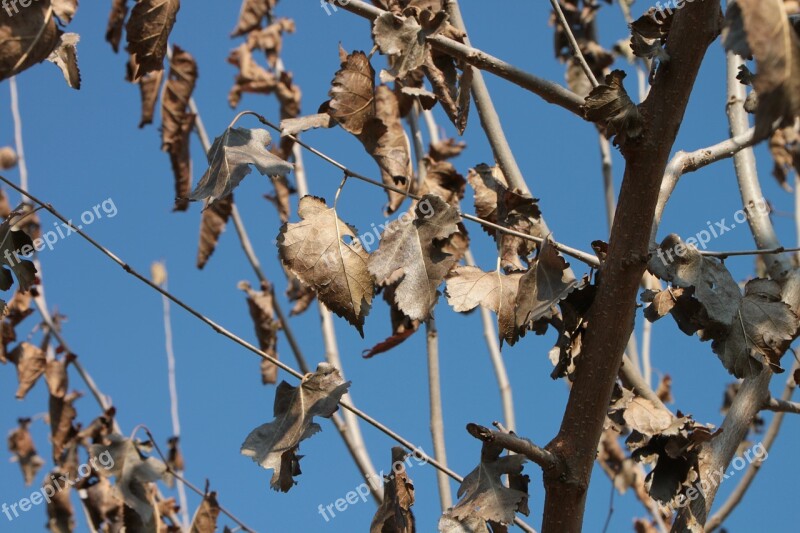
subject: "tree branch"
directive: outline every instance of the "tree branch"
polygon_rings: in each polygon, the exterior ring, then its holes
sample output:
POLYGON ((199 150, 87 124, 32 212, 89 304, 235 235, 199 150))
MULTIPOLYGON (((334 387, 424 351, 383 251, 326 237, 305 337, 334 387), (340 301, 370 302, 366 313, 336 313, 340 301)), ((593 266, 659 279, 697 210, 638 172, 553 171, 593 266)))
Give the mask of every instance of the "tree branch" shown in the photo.
MULTIPOLYGON (((507 450, 526 457, 541 467, 545 471, 560 475, 565 466, 559 458, 545 449, 535 445, 530 440, 522 438, 512 432, 501 430, 493 430, 473 423, 467 424, 467 431, 474 437, 484 442, 492 442, 496 443, 507 450)), ((503 427, 496 421, 494 425, 499 428, 503 427)))
MULTIPOLYGON (((433 315, 425 321, 426 335, 426 345, 428 376, 430 417, 430 428, 435 458, 446 466, 447 462, 441 393, 441 383, 439 361, 438 333, 433 315)), ((452 505, 452 497, 449 479, 441 472, 437 472, 437 479, 441 509, 444 514, 452 505)))

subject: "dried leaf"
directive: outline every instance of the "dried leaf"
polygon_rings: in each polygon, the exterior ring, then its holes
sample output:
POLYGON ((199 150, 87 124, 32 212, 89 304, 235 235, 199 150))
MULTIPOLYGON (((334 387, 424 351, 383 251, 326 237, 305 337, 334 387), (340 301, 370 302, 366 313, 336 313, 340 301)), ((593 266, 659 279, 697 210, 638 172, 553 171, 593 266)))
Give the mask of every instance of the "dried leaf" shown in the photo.
POLYGON ((745 296, 740 300, 735 320, 729 334, 724 337, 716 339, 712 344, 712 348, 718 355, 729 372, 740 378, 752 377, 762 371, 763 365, 767 365, 775 372, 784 372, 780 365, 780 359, 786 351, 800 326, 800 321, 787 304, 781 301, 780 285, 772 280, 760 279, 752 279, 745 287, 745 296))
POLYGON ((8 451, 14 455, 14 460, 19 462, 20 466, 26 486, 30 486, 35 478, 38 472, 44 464, 44 460, 38 455, 31 435, 28 428, 31 422, 31 418, 20 418, 18 421, 19 427, 9 433, 8 438, 8 451))
POLYGON ((217 522, 220 512, 220 508, 217 501, 216 492, 213 491, 204 495, 201 503, 196 512, 193 518, 190 530, 191 533, 214 533, 217 528, 217 522))
POLYGON ((269 17, 278 0, 243 0, 241 9, 237 25, 230 36, 234 37, 244 35, 256 29, 260 28, 262 20, 269 17))
POLYGON ((105 36, 106 41, 110 43, 115 53, 119 52, 119 45, 121 41, 125 19, 128 12, 127 0, 112 0, 112 6, 105 36))
POLYGON ((360 51, 354 51, 342 61, 341 69, 337 71, 331 84, 328 112, 333 119, 349 132, 357 136, 361 134, 366 122, 375 115, 374 90, 374 80, 375 72, 365 54, 360 51))
POLYGON ((630 25, 632 34, 630 45, 635 56, 661 61, 669 60, 669 56, 663 47, 669 34, 672 24, 674 11, 662 12, 663 17, 659 18, 658 12, 654 7, 630 25))
POLYGON ((283 33, 294 33, 296 28, 293 20, 286 18, 277 18, 264 29, 256 28, 247 34, 247 45, 249 49, 254 50, 258 49, 264 52, 267 58, 268 63, 272 68, 276 67, 278 58, 280 57, 282 47, 283 33))
POLYGON ((464 196, 466 185, 466 181, 462 175, 458 172, 452 164, 446 161, 435 161, 429 157, 425 157, 422 162, 425 167, 425 177, 417 192, 418 195, 434 194, 442 198, 449 204, 457 209, 460 207, 460 201, 464 196))
POLYGON ((127 38, 128 45, 127 50, 130 54, 133 65, 132 80, 136 81, 147 73, 163 69, 163 63, 167 50, 168 40, 180 8, 180 0, 137 0, 126 26, 127 38))
POLYGON ((334 125, 332 117, 327 113, 317 113, 317 114, 296 118, 282 120, 280 124, 281 132, 281 136, 291 135, 295 135, 311 129, 322 128, 329 128, 334 125))
MULTIPOLYGON (((280 328, 280 324, 275 318, 272 292, 270 287, 265 287, 259 292, 253 290, 248 282, 242 280, 237 287, 247 293, 247 302, 251 318, 253 322, 260 349, 273 357, 277 358, 277 333, 280 328)), ((278 367, 266 359, 262 361, 262 384, 274 384, 277 380, 278 367)))
POLYGON ((433 15, 429 12, 422 12, 428 17, 419 16, 423 21, 423 25, 415 18, 411 16, 404 16, 391 12, 387 12, 376 18, 373 23, 372 34, 376 44, 382 54, 390 56, 389 60, 392 68, 392 74, 399 78, 404 78, 409 72, 418 68, 423 65, 428 47, 426 37, 439 33, 446 23, 447 15, 443 10, 433 15))
POLYGON ((515 312, 521 273, 502 275, 499 271, 485 272, 477 267, 469 266, 457 266, 447 278, 445 294, 449 303, 456 312, 469 312, 479 305, 496 312, 498 319, 498 331, 501 344, 505 340, 510 345, 514 345, 520 337, 520 330, 517 326, 515 312))
POLYGON ((263 94, 270 94, 278 88, 278 78, 274 73, 267 70, 257 63, 252 55, 252 51, 247 44, 242 44, 231 52, 227 61, 239 69, 234 84, 229 93, 228 100, 231 107, 235 108, 241 99, 242 93, 263 94))
POLYGON ((466 147, 466 143, 463 141, 456 141, 456 139, 450 138, 446 138, 434 143, 433 141, 429 147, 429 156, 435 161, 442 161, 456 157, 461 154, 466 147))
POLYGON ((232 194, 208 206, 202 213, 198 251, 196 264, 198 269, 203 269, 210 257, 214 252, 220 237, 232 212, 233 206, 233 196, 232 194))
POLYGON ((623 145, 630 139, 638 138, 642 134, 643 121, 638 109, 626 92, 622 83, 627 73, 620 70, 615 70, 606 76, 604 83, 592 89, 583 106, 584 115, 587 120, 597 123, 605 128, 605 134, 607 138, 614 137, 614 145, 623 145))
POLYGON ((265 147, 271 142, 271 136, 265 129, 227 128, 224 134, 216 138, 208 154, 209 167, 188 199, 195 201, 209 199, 209 205, 230 194, 251 171, 251 164, 264 176, 285 175, 291 171, 293 166, 270 153, 265 147))
POLYGON ((551 241, 548 237, 542 245, 534 265, 520 278, 518 294, 516 305, 516 323, 518 328, 534 329, 535 323, 544 318, 551 318, 554 314, 554 307, 571 293, 580 284, 576 279, 568 277, 567 272, 569 265, 553 246, 551 241))
POLYGON ((75 401, 81 397, 81 393, 73 392, 63 397, 59 397, 51 395, 49 398, 49 413, 50 419, 52 447, 54 462, 59 464, 65 450, 69 449, 71 442, 78 434, 78 429, 73 423, 77 416, 77 411, 73 405, 75 401))
POLYGON ((392 472, 384 480, 384 499, 373 517, 370 527, 370 533, 416 533, 415 520, 411 507, 414 503, 415 499, 413 483, 409 478, 405 467, 399 473, 395 469, 395 465, 403 463, 408 455, 402 447, 392 447, 392 472))
POLYGON ((13 351, 8 354, 8 359, 16 366, 19 385, 16 394, 16 399, 23 399, 30 389, 35 385, 37 381, 44 373, 47 365, 45 352, 36 346, 27 342, 21 342, 13 351))
POLYGON ((70 497, 70 486, 65 487, 59 484, 59 480, 67 473, 57 467, 45 479, 43 486, 44 494, 54 494, 47 500, 47 527, 51 533, 72 533, 75 529, 74 513, 70 497))
POLYGON ((316 416, 329 418, 336 412, 340 400, 350 386, 350 382, 344 382, 338 370, 327 363, 320 363, 315 373, 307 374, 299 387, 293 387, 284 381, 277 387, 274 405, 275 420, 258 427, 248 435, 241 447, 241 454, 250 457, 266 469, 273 469, 273 474, 270 484, 273 489, 288 492, 295 483, 293 478, 299 458, 294 453, 302 441, 321 431, 321 427, 312 420, 316 416))
POLYGON ((790 175, 793 169, 796 176, 800 174, 800 131, 792 126, 785 128, 780 128, 775 130, 769 140, 769 148, 774 160, 773 175, 781 186, 788 191, 792 190, 789 184, 790 175))
POLYGON ((303 282, 313 287, 321 300, 328 308, 355 326, 363 338, 364 318, 369 312, 374 292, 374 286, 367 267, 368 255, 357 239, 357 231, 339 219, 335 209, 327 207, 324 200, 313 196, 305 196, 300 201, 298 212, 302 222, 283 224, 278 237, 279 255, 285 266, 303 282), (348 243, 345 238, 356 239, 348 243))
POLYGON ((142 77, 136 82, 139 86, 141 101, 141 116, 139 128, 143 128, 144 126, 153 122, 155 107, 158 102, 164 71, 160 70, 149 73, 142 77))
POLYGON ((379 247, 369 258, 369 271, 381 287, 396 283, 395 302, 400 310, 412 320, 426 320, 438 299, 438 287, 455 264, 457 259, 443 250, 447 243, 458 231, 458 224, 461 220, 458 211, 437 196, 425 195, 414 209, 414 219, 403 219, 407 214, 389 223, 381 239, 379 247))
POLYGON ((28 7, 19 8, 15 4, 6 9, 0 10, 0 81, 17 74, 46 59, 58 45, 60 36, 63 32, 58 28, 50 2, 39 2, 28 7))
POLYGON ((77 45, 80 39, 79 35, 75 33, 65 33, 60 35, 58 43, 56 47, 46 59, 55 64, 62 72, 69 87, 76 89, 80 89, 81 83, 81 78, 77 58, 77 45))

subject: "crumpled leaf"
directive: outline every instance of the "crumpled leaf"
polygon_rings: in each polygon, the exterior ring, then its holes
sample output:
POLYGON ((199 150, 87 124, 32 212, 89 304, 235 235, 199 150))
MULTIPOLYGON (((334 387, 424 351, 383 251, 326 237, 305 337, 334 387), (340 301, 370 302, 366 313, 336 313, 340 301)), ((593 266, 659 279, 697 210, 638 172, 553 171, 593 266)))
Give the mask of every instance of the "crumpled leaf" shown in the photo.
POLYGON ((163 63, 167 50, 168 40, 180 8, 180 0, 138 0, 132 10, 126 26, 128 49, 133 66, 132 79, 136 81, 147 73, 163 69, 163 63))
POLYGON ((794 127, 778 128, 773 133, 769 141, 769 148, 774 161, 773 175, 784 190, 790 191, 790 175, 793 169, 796 175, 800 175, 800 131, 794 127))
POLYGON ((394 465, 402 463, 408 455, 402 447, 393 447, 391 451, 392 463, 392 472, 384 480, 384 499, 373 517, 370 527, 370 533, 416 533, 415 520, 411 507, 415 502, 414 486, 405 468, 398 472, 394 470, 394 465))
POLYGON ((243 0, 237 25, 230 36, 234 37, 244 35, 256 29, 260 28, 262 20, 269 17, 273 9, 277 3, 277 0, 243 0))
POLYGON ((210 257, 214 252, 220 237, 226 226, 228 220, 232 212, 234 199, 232 194, 227 196, 211 204, 202 213, 198 250, 196 265, 198 269, 203 269, 210 257))
POLYGON ((753 56, 756 61, 757 71, 752 85, 758 94, 755 125, 757 138, 765 138, 771 133, 774 122, 780 120, 779 127, 792 125, 800 112, 800 38, 794 30, 788 18, 784 3, 780 0, 739 0, 729 6, 726 16, 726 27, 723 33, 723 43, 727 49, 746 57, 753 56))
POLYGON ((282 120, 280 124, 281 131, 281 135, 295 135, 311 129, 320 128, 329 128, 334 125, 333 118, 327 113, 317 113, 317 114, 282 120))
POLYGON ((632 34, 630 45, 635 56, 660 61, 665 61, 670 58, 663 46, 666 41, 670 31, 673 19, 674 11, 666 11, 659 13, 654 7, 630 25, 632 34))
MULTIPOLYGON (((509 188, 505 177, 499 167, 490 167, 485 164, 479 164, 469 172, 467 179, 475 192, 474 200, 476 213, 482 219, 528 235, 545 238, 540 228, 541 212, 538 206, 538 200, 522 194, 509 188)), ((502 267, 507 271, 518 271, 528 269, 522 261, 528 262, 527 257, 536 249, 537 245, 534 241, 500 232, 488 227, 482 228, 498 242, 502 267)))
POLYGON ((89 517, 96 531, 106 531, 106 527, 111 531, 117 531, 122 528, 123 502, 116 495, 112 485, 108 479, 93 472, 93 474, 80 480, 76 486, 83 505, 88 512, 89 517))
POLYGON ((402 217, 390 222, 382 236, 379 247, 369 258, 369 271, 381 287, 397 283, 394 300, 400 311, 412 320, 426 320, 438 299, 438 287, 455 264, 457 259, 443 249, 459 230, 458 224, 461 220, 459 213, 438 196, 427 195, 421 198, 414 210, 414 218, 410 221, 402 217))
POLYGON ((268 64, 273 68, 277 66, 277 61, 281 54, 283 39, 283 33, 294 33, 296 29, 295 22, 291 19, 281 17, 276 19, 265 28, 256 28, 249 32, 247 36, 247 46, 252 50, 260 50, 266 55, 268 64))
POLYGON ((363 351, 361 355, 365 358, 370 358, 374 356, 388 351, 403 343, 415 333, 419 330, 420 321, 408 318, 397 306, 395 302, 395 296, 396 284, 392 284, 382 289, 383 298, 389 306, 392 330, 392 334, 384 340, 378 343, 371 348, 363 351))
POLYGON ((101 476, 106 477, 114 476, 116 480, 115 489, 124 501, 126 505, 135 511, 144 523, 148 523, 153 519, 155 511, 152 496, 146 484, 164 479, 167 472, 167 466, 161 461, 145 454, 149 447, 145 444, 124 437, 118 434, 113 434, 106 438, 106 443, 100 444, 93 444, 90 448, 90 457, 110 456, 112 464, 107 468, 103 468, 98 471, 101 476))
POLYGON ((44 373, 47 365, 45 352, 36 346, 27 342, 21 342, 13 351, 8 354, 8 359, 16 366, 19 385, 16 394, 16 399, 23 399, 31 388, 35 385, 38 380, 44 373))
POLYGON ((423 65, 428 47, 426 37, 439 33, 446 23, 447 15, 445 11, 440 11, 433 15, 428 9, 418 14, 421 21, 412 16, 414 9, 406 11, 406 17, 389 11, 374 19, 372 33, 375 42, 382 54, 389 56, 393 75, 399 78, 404 78, 409 72, 418 68, 423 65))
POLYGON ((350 386, 350 382, 345 382, 336 368, 327 363, 320 363, 314 373, 307 374, 298 388, 293 386, 284 381, 277 387, 274 405, 275 420, 257 427, 246 438, 241 448, 241 454, 250 457, 266 469, 273 469, 270 485, 273 489, 288 492, 295 483, 294 478, 299 457, 294 454, 302 441, 321 431, 321 427, 312 420, 316 415, 328 419, 337 411, 340 400, 350 386))
POLYGON ((172 474, 172 472, 182 473, 185 469, 185 465, 184 458, 179 445, 180 441, 180 436, 173 436, 168 439, 168 449, 166 463, 170 473, 164 478, 164 482, 167 487, 171 489, 175 483, 175 478, 172 474))
POLYGON ((764 279, 754 279, 749 281, 745 287, 745 295, 739 302, 737 315, 729 334, 725 337, 717 339, 712 343, 712 348, 718 355, 726 368, 735 376, 741 378, 751 377, 759 373, 764 365, 768 365, 774 372, 781 373, 780 359, 797 333, 800 321, 787 304, 781 301, 780 285, 775 281, 764 279))
POLYGON ((609 410, 608 416, 613 422, 647 436, 652 436, 668 430, 674 422, 675 418, 669 411, 657 405, 650 400, 637 395, 627 389, 621 389, 621 396, 613 402, 609 410))
POLYGON ((586 98, 583 107, 584 115, 587 120, 597 123, 605 128, 605 134, 607 138, 614 137, 614 145, 622 146, 630 139, 636 139, 641 135, 643 127, 643 121, 638 109, 625 91, 622 81, 626 76, 625 71, 615 70, 606 76, 605 83, 594 88, 586 98))
POLYGON ((80 37, 77 33, 65 33, 60 35, 58 43, 56 47, 46 59, 55 64, 62 72, 69 87, 76 89, 80 89, 81 85, 81 79, 77 56, 77 47, 80 37))
POLYGON ((548 236, 542 244, 535 262, 528 271, 523 274, 520 279, 516 307, 516 324, 518 328, 535 329, 535 323, 544 318, 551 318, 555 312, 554 307, 579 285, 578 280, 568 277, 567 272, 569 265, 557 251, 548 236))
MULTIPOLYGON (((561 319, 553 324, 558 331, 558 338, 554 346, 549 352, 549 356, 554 367, 550 377, 554 379, 571 376, 575 370, 576 360, 581 353, 583 336, 588 326, 587 316, 596 296, 597 285, 589 283, 588 276, 584 276, 580 283, 559 305, 561 312, 561 319)), ((538 333, 542 330, 534 329, 538 333)))
MULTIPOLYGON (((506 487, 502 480, 502 475, 519 476, 527 459, 521 455, 501 455, 504 449, 487 438, 484 442, 481 453, 481 460, 478 466, 465 477, 457 493, 459 500, 457 504, 443 515, 446 527, 449 520, 469 524, 474 523, 480 527, 476 531, 481 531, 480 526, 486 527, 485 522, 507 525, 514 521, 516 512, 527 506, 528 493, 518 489, 506 487)), ((470 424, 466 427, 470 433, 479 438, 483 428, 474 424, 470 424)), ((440 520, 440 531, 458 531, 443 528, 442 520, 440 520)), ((474 531, 467 526, 465 531, 474 531)))
POLYGON ((53 458, 55 463, 59 464, 64 452, 74 445, 73 441, 78 433, 78 429, 73 423, 77 416, 77 411, 74 406, 74 402, 81 397, 81 393, 77 392, 73 392, 62 397, 55 396, 51 394, 49 398, 49 412, 53 458))
POLYGON ((361 134, 366 122, 375 115, 374 90, 375 85, 374 81, 375 73, 367 56, 362 51, 355 51, 345 56, 342 61, 340 70, 336 72, 329 91, 330 100, 327 109, 332 118, 347 131, 357 136, 361 134))
POLYGON ((57 27, 56 20, 49 1, 41 1, 25 7, 13 5, 10 13, 5 9, 0 9, 0 81, 15 75, 48 58, 50 54, 58 45, 60 36, 63 32, 57 27))
POLYGON ((34 442, 28 428, 31 422, 31 418, 20 418, 18 421, 19 427, 10 432, 7 439, 9 452, 14 455, 13 460, 18 462, 20 466, 26 486, 30 486, 35 478, 38 472, 44 464, 44 461, 37 453, 34 442))
POLYGON ((216 138, 208 154, 209 168, 198 183, 194 191, 189 195, 189 199, 195 201, 209 199, 209 205, 230 194, 251 171, 252 164, 263 176, 286 175, 293 169, 292 165, 280 159, 268 151, 266 147, 271 141, 271 136, 265 129, 227 128, 224 134, 216 138))
POLYGON ((341 221, 334 208, 328 208, 323 199, 306 195, 300 201, 298 212, 302 222, 283 224, 278 237, 279 255, 284 265, 303 282, 313 287, 316 291, 320 300, 332 311, 344 318, 355 327, 363 337, 364 319, 369 312, 374 292, 374 286, 367 265, 369 255, 357 240, 357 230, 341 221), (345 238, 356 239, 348 243, 345 238))
MULTIPOLYGON (((273 305, 272 287, 263 287, 261 291, 254 291, 248 282, 242 280, 237 287, 247 293, 247 302, 251 318, 253 322, 260 349, 273 357, 277 358, 277 333, 280 328, 280 322, 275 319, 275 313, 273 305)), ((269 384, 276 383, 277 379, 278 367, 266 359, 262 363, 262 384, 269 384)))
POLYGON ((431 157, 427 156, 421 161, 425 168, 425 176, 423 181, 416 191, 417 195, 435 194, 457 209, 460 207, 460 202, 464 196, 466 185, 466 181, 463 177, 450 162, 444 161, 435 161, 431 157))
POLYGON ((188 196, 191 190, 192 168, 190 153, 190 137, 193 130, 196 116, 189 111, 189 105, 198 75, 196 62, 189 53, 177 46, 173 46, 167 81, 165 85, 161 102, 162 130, 162 150, 168 152, 173 170, 175 186, 175 211, 186 211, 189 206, 188 196))
POLYGON ((57 467, 45 479, 43 483, 43 488, 46 494, 54 494, 47 502, 47 528, 53 533, 72 533, 75 529, 74 513, 70 496, 71 487, 59 484, 59 480, 65 475, 70 475, 57 467))
POLYGON ((429 148, 428 152, 431 158, 435 161, 442 161, 456 157, 461 154, 466 147, 466 142, 452 138, 446 138, 435 142, 431 142, 429 148))
POLYGON ((217 499, 217 493, 213 491, 204 495, 200 505, 197 509, 192 521, 190 529, 191 533, 214 533, 217 529, 217 521, 221 511, 217 499))
POLYGON ((520 279, 523 274, 519 273, 503 275, 498 271, 486 272, 477 267, 469 266, 457 266, 447 278, 445 294, 449 303, 456 312, 468 312, 480 305, 495 312, 498 318, 498 331, 501 344, 504 340, 513 346, 520 337, 520 330, 516 322, 516 304, 520 279))
MULTIPOLYGON (((473 76, 473 67, 467 63, 456 59, 449 55, 429 48, 426 53, 422 68, 431 85, 433 92, 442 107, 460 134, 463 134, 467 124, 471 98, 470 94, 473 76)), ((448 23, 439 34, 461 43, 465 42, 465 34, 448 23)))
POLYGON ((234 84, 228 95, 228 102, 233 109, 238 105, 243 93, 262 94, 270 94, 278 88, 278 77, 272 72, 267 70, 256 62, 247 43, 244 43, 232 51, 228 58, 228 62, 238 68, 234 84))
POLYGON ((135 83, 133 80, 133 66, 130 60, 127 66, 126 77, 126 81, 139 85, 141 104, 141 116, 138 128, 143 128, 144 126, 152 123, 155 111, 155 107, 158 102, 160 92, 164 73, 163 69, 151 72, 141 77, 135 83))
POLYGON ((127 0, 112 0, 112 7, 109 16, 105 38, 107 42, 111 44, 112 48, 116 54, 119 50, 119 45, 121 41, 125 21, 128 11, 127 0))

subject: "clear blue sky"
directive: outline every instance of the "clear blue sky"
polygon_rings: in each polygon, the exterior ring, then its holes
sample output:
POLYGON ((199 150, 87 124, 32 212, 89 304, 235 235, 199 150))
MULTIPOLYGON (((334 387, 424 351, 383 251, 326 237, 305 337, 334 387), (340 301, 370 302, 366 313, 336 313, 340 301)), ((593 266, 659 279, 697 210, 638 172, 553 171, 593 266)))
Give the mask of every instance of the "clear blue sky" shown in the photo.
MULTIPOLYGON (((74 219, 101 201, 112 197, 119 214, 93 223, 86 231, 143 273, 154 260, 166 260, 172 292, 236 333, 255 341, 239 280, 256 282, 230 227, 204 272, 194 268, 201 206, 195 204, 188 213, 171 213, 173 186, 168 156, 160 151, 160 137, 154 125, 139 131, 139 89, 124 82, 126 56, 115 55, 103 39, 110 2, 84 2, 69 30, 81 33, 79 52, 84 88, 71 91, 54 65, 42 64, 18 77, 31 190, 74 219)), ((273 388, 260 385, 259 359, 172 306, 186 476, 200 486, 207 477, 221 502, 257 531, 363 532, 375 511, 372 501, 356 504, 327 524, 317 512, 362 482, 332 424, 323 421, 323 431, 301 445, 303 475, 287 495, 269 490, 269 474, 238 452, 250 429, 272 419, 273 388)), ((125 273, 75 235, 40 253, 48 302, 69 317, 63 333, 102 389, 113 398, 123 429, 146 423, 164 443, 171 433, 160 296, 125 273)), ((595 127, 490 74, 488 84, 520 166, 558 240, 588 250, 590 241, 607 237, 595 127)), ((424 340, 419 334, 388 354, 364 361, 359 354, 389 334, 388 312, 380 298, 366 322, 364 339, 339 318, 335 327, 355 403, 431 453, 424 340)), ((479 314, 457 315, 441 299, 437 313, 441 341, 444 408, 449 466, 465 475, 478 462, 480 444, 463 430, 468 421, 486 425, 502 417, 499 395, 482 336, 479 314)), ((317 2, 280 2, 276 14, 296 19, 298 31, 285 39, 284 61, 303 90, 304 113, 313 113, 324 99, 338 63, 337 43, 348 49, 370 49, 369 23, 343 11, 328 16, 317 2)), ((184 2, 171 40, 196 56, 201 74, 195 96, 210 134, 219 134, 234 116, 225 99, 236 71, 225 59, 237 42, 228 38, 239 12, 239 1, 184 2)), ((553 58, 548 2, 464 2, 463 9, 473 44, 526 70, 562 83, 565 69, 553 58)), ((732 380, 706 344, 685 336, 667 319, 655 325, 653 352, 655 371, 672 374, 677 408, 718 426, 724 386, 732 380)), ((551 381, 547 352, 555 339, 552 332, 542 337, 530 335, 503 353, 512 381, 519 433, 543 445, 556 434, 567 395, 564 383, 551 381)), ((731 531, 780 531, 794 516, 792 485, 800 469, 795 443, 800 439, 798 420, 790 416, 749 494, 727 523, 731 531)), ((685 177, 669 204, 662 228, 688 237, 705 228, 708 220, 730 219, 740 206, 732 163, 724 162, 685 177)), ((711 45, 675 149, 695 149, 726 138, 724 52, 718 41, 711 45)), ((285 282, 273 243, 280 221, 262 195, 272 188, 262 176, 250 175, 237 191, 237 201, 261 261, 282 296, 285 282)), ((23 403, 13 400, 16 378, 13 365, 0 368, 0 430, 12 430, 18 417, 46 412, 47 388, 40 382, 23 403)), ((344 219, 362 229, 383 221, 384 192, 361 182, 348 183, 339 204, 344 219)), ((305 140, 361 172, 377 177, 376 166, 353 137, 339 129, 308 133, 305 140)), ((777 210, 774 221, 784 244, 793 246, 792 197, 773 183, 770 157, 762 146, 757 153, 765 194, 777 210)), ((416 466, 409 472, 416 486, 418 530, 433 532, 439 513, 434 469, 416 466)), ((308 359, 316 364, 323 355, 318 313, 314 308, 291 322, 308 359)), ((599 532, 607 514, 610 483, 597 469, 590 491, 584 531, 599 532)), ((474 110, 464 138, 470 147, 455 163, 460 172, 492 158, 474 110)), ((331 200, 341 173, 309 155, 306 160, 312 193, 331 200)), ((0 460, 0 502, 15 502, 31 492, 22 483, 18 465, 0 460)), ((610 531, 631 531, 631 518, 647 514, 633 496, 616 497, 610 531)), ((627 34, 617 7, 603 5, 600 16, 601 43, 609 48, 627 34)), ((374 463, 388 470, 392 441, 367 425, 362 426, 374 463)), ((45 521, 44 508, 35 509, 11 523, 0 517, 0 531, 37 531, 45 521)), ((469 226, 475 252, 483 268, 494 267, 493 243, 478 227, 469 226)), ((743 225, 712 242, 713 249, 753 248, 748 230, 743 225)), ((0 144, 13 144, 7 82, 0 84, 0 144)), ((538 527, 544 494, 538 470, 530 465, 532 524, 538 527)), ((240 105, 277 120, 275 98, 247 95, 240 105)), ((32 427, 40 455, 49 457, 48 429, 40 420, 32 427)), ((77 401, 80 420, 86 424, 100 412, 89 396, 77 401)), ((730 259, 733 275, 742 280, 752 273, 752 258, 730 259)), ((206 167, 196 139, 192 146, 196 181, 206 167)), ((283 361, 293 362, 283 337, 278 348, 283 361)), ((720 488, 723 499, 736 484, 735 477, 720 488)), ((615 180, 621 180, 621 160, 615 152, 615 180)), ((23 339, 35 319, 30 318, 17 332, 23 339)), ((74 375, 71 387, 87 391, 74 375)), ((190 494, 192 512, 200 499, 190 494)), ((633 10, 638 15, 647 7, 640 3, 633 10)), ((43 228, 54 221, 43 214, 43 228)), ((586 269, 573 260, 578 274, 586 269)))

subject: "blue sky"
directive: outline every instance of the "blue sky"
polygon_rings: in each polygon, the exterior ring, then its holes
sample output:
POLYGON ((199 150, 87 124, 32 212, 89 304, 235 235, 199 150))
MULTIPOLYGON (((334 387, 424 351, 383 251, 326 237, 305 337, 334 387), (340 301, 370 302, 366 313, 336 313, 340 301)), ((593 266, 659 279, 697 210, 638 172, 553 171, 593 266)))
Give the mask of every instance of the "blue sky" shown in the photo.
MULTIPOLYGON (((172 213, 173 183, 167 154, 160 152, 160 137, 154 125, 139 131, 139 89, 124 82, 126 56, 114 54, 103 38, 110 2, 84 3, 69 30, 80 33, 79 55, 84 88, 71 91, 54 65, 41 64, 18 77, 31 191, 72 219, 110 197, 119 212, 87 226, 87 232, 143 273, 154 260, 166 260, 172 292, 235 333, 255 342, 243 294, 235 286, 243 279, 257 285, 230 227, 204 271, 195 269, 200 205, 185 213, 172 213)), ((172 306, 186 476, 199 486, 208 478, 222 503, 256 531, 350 532, 367 528, 375 509, 371 501, 354 505, 327 524, 317 512, 318 505, 333 503, 362 482, 332 424, 323 421, 323 432, 302 443, 302 475, 288 495, 269 490, 269 473, 238 452, 249 430, 272 419, 273 388, 260 385, 259 359, 172 306)), ((124 431, 146 423, 163 443, 171 434, 161 298, 74 235, 40 254, 48 302, 68 317, 63 333, 104 392, 112 397, 124 431)), ((595 127, 490 74, 486 80, 518 162, 557 240, 588 251, 590 241, 608 237, 595 127)), ((389 335, 387 307, 379 300, 366 321, 364 340, 344 320, 335 320, 342 359, 355 404, 431 453, 424 338, 419 334, 389 353, 364 361, 360 352, 389 335)), ((468 421, 488 425, 503 414, 477 313, 457 316, 442 298, 437 308, 449 467, 464 475, 478 463, 480 444, 463 430, 468 421)), ((368 22, 341 10, 329 16, 316 2, 284 2, 276 14, 295 18, 298 32, 285 38, 283 58, 303 91, 303 112, 312 114, 325 97, 338 65, 337 43, 349 50, 371 48, 368 22)), ((239 12, 239 1, 184 2, 171 40, 196 57, 200 75, 195 97, 210 134, 219 135, 235 114, 226 101, 235 72, 225 59, 237 42, 228 38, 239 12)), ((474 45, 538 75, 563 83, 565 69, 553 58, 548 2, 464 2, 462 8, 474 45)), ((655 371, 672 375, 677 409, 718 426, 724 386, 732 380, 707 345, 683 335, 666 319, 654 325, 653 354, 655 371)), ((519 433, 542 445, 556 434, 567 395, 565 384, 551 380, 547 352, 555 339, 552 331, 543 337, 529 336, 503 352, 512 382, 519 433)), ((731 531, 780 530, 793 518, 792 480, 800 470, 796 448, 800 427, 791 415, 749 493, 727 524, 731 531)), ((728 160, 684 177, 667 208, 661 231, 690 236, 705 228, 709 220, 731 219, 741 205, 732 164, 728 160)), ((724 54, 719 41, 713 43, 697 82, 675 149, 694 149, 726 139, 724 54)), ((258 255, 281 297, 286 284, 273 243, 281 222, 262 195, 272 188, 262 176, 250 175, 238 189, 236 199, 258 255)), ((355 181, 348 183, 338 204, 342 218, 362 229, 383 222, 384 191, 355 181)), ((12 430, 17 418, 46 412, 47 388, 40 382, 22 403, 12 399, 17 380, 12 365, 0 368, 0 429, 12 430)), ((378 177, 377 168, 354 137, 340 129, 309 132, 304 140, 362 173, 378 177)), ((784 245, 794 245, 793 198, 773 182, 770 155, 760 146, 756 153, 765 194, 776 210, 774 221, 784 245)), ((433 531, 439 512, 434 469, 416 465, 409 472, 416 486, 418 530, 433 531)), ((598 469, 590 489, 584 531, 601 532, 608 510, 610 483, 598 469)), ((323 354, 318 312, 313 308, 291 322, 307 358, 316 364, 323 354)), ((474 109, 464 137, 469 149, 454 162, 460 172, 492 158, 474 109)), ((308 153, 306 163, 312 193, 332 201, 341 173, 308 153)), ((28 495, 16 464, 0 460, 0 502, 12 503, 28 495)), ((616 496, 610 531, 631 531, 631 518, 647 514, 631 495, 616 496)), ((603 6, 600 15, 601 44, 609 48, 627 33, 616 6, 603 6)), ((375 465, 389 470, 392 441, 372 427, 361 425, 375 465)), ((494 245, 477 226, 468 226, 479 265, 487 269, 495 266, 494 245)), ((0 516, 0 531, 37 531, 45 521, 44 508, 36 508, 10 523, 0 516)), ((749 249, 754 245, 744 225, 713 241, 712 250, 749 249)), ((0 85, 0 144, 13 144, 7 81, 0 85)), ((544 495, 538 470, 529 464, 532 516, 527 520, 538 528, 544 495)), ((238 110, 251 109, 277 121, 277 106, 273 97, 245 95, 238 110)), ((49 456, 48 428, 39 420, 31 429, 41 456, 49 456)), ((753 259, 731 258, 728 266, 738 280, 752 275, 753 259)), ((75 404, 85 424, 100 412, 88 395, 75 404)), ((198 141, 192 140, 195 182, 206 168, 198 141)), ((283 360, 295 364, 283 337, 278 349, 283 360)), ((721 485, 720 502, 736 484, 735 477, 721 485)), ((622 176, 621 158, 614 152, 616 185, 622 176)), ((31 317, 17 333, 23 339, 35 321, 31 317)), ((439 123, 455 134, 438 108, 439 123)), ((72 389, 87 391, 73 374, 72 389)), ((782 390, 784 378, 777 378, 772 391, 782 390)), ((44 229, 55 221, 44 213, 44 229)), ((587 268, 572 260, 579 275, 587 268)), ((192 511, 200 499, 190 494, 192 511)), ((635 15, 647 7, 637 3, 635 15)))

